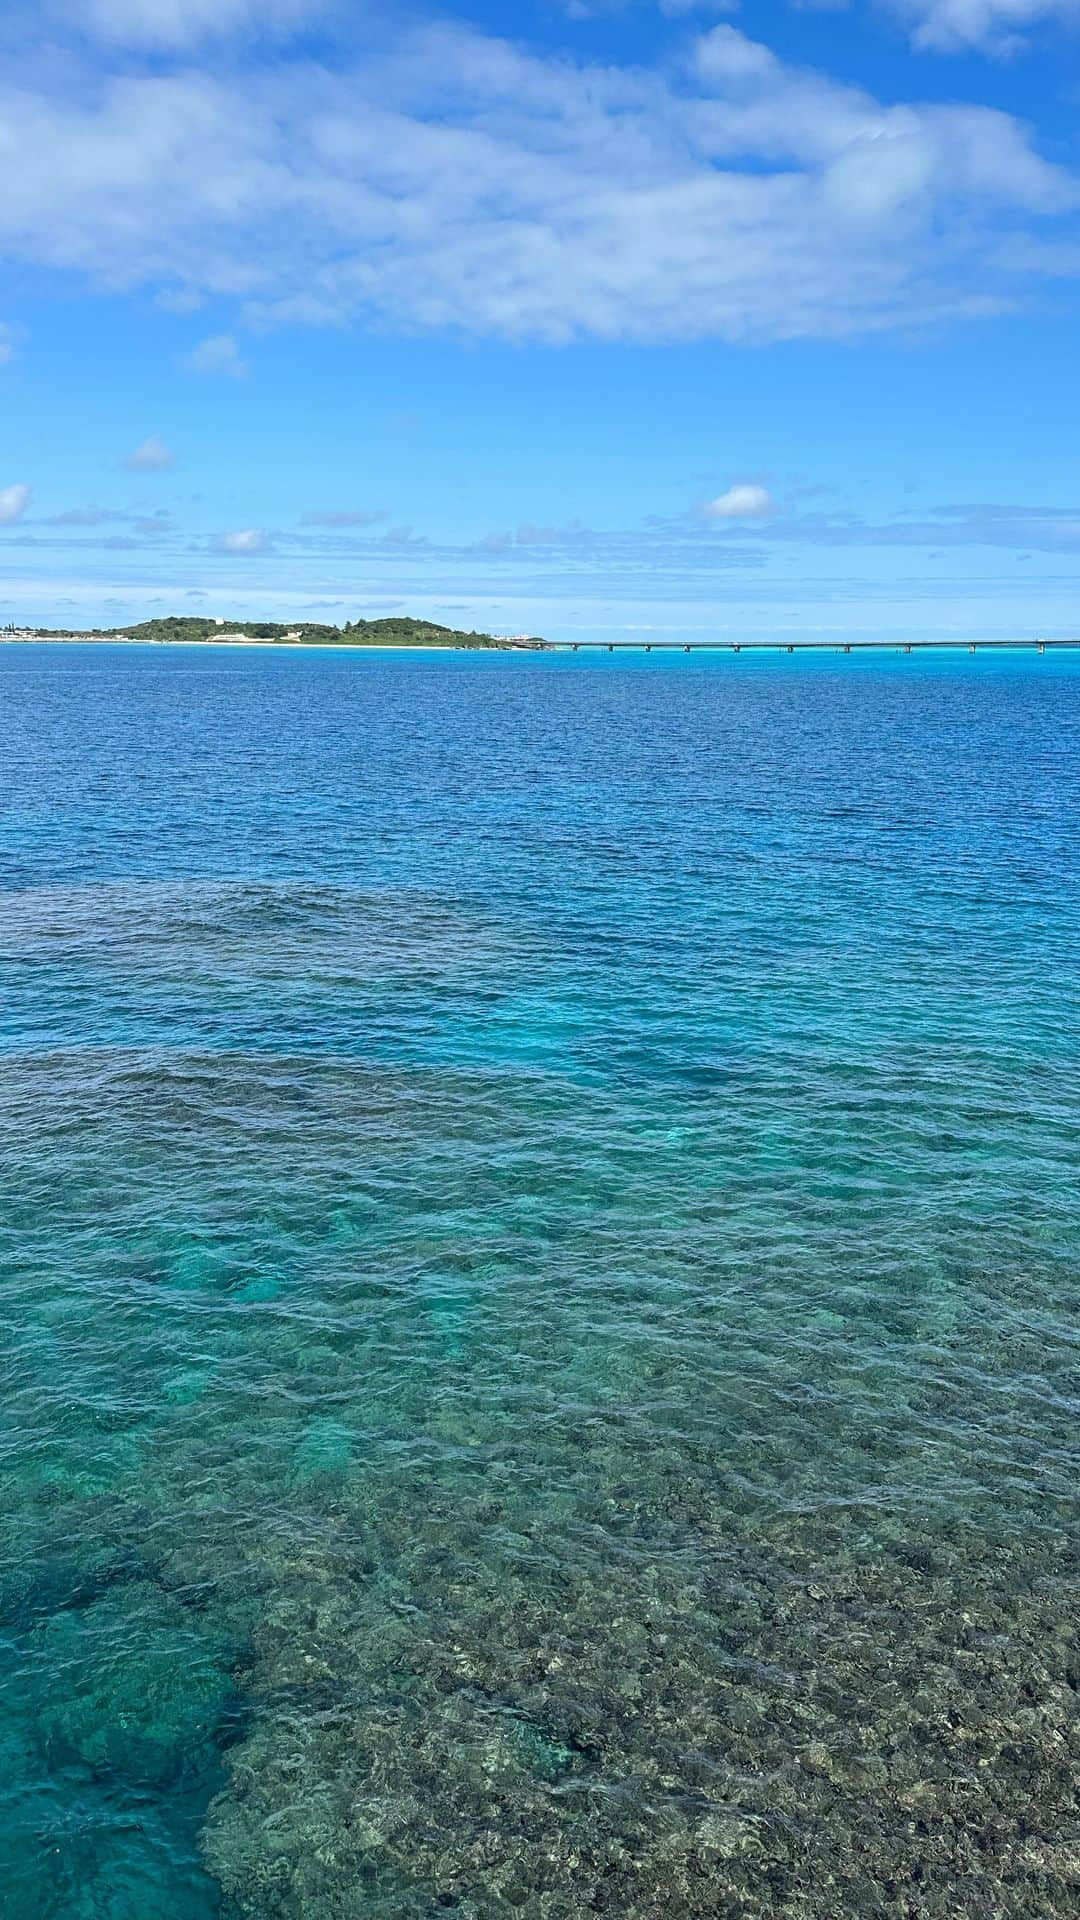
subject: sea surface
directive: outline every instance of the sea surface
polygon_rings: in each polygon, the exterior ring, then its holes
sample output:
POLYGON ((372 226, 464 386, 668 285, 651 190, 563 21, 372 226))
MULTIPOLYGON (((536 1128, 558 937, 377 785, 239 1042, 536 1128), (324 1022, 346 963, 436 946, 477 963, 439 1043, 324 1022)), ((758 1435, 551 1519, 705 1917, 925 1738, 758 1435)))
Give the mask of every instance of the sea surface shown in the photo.
POLYGON ((1080 1243, 1080 655, 505 656, 12 645, 0 648, 0 1240, 3 1334, 0 1883, 4 1920, 644 1920, 1071 1915, 1080 1896, 1077 1574, 1080 1243))

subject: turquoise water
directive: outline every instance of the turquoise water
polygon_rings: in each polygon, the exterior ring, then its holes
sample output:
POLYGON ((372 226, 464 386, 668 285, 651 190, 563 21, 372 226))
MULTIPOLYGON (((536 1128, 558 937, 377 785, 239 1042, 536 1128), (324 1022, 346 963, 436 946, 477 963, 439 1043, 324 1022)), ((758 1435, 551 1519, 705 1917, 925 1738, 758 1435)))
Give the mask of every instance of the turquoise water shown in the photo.
POLYGON ((535 657, 1 647, 0 1194, 4 1363, 0 1883, 9 1920, 393 1920, 655 1916, 1054 1915, 1075 1911, 1079 1865, 1076 1604, 1080 1083, 1080 869, 1077 842, 1080 659, 1065 655, 535 657))

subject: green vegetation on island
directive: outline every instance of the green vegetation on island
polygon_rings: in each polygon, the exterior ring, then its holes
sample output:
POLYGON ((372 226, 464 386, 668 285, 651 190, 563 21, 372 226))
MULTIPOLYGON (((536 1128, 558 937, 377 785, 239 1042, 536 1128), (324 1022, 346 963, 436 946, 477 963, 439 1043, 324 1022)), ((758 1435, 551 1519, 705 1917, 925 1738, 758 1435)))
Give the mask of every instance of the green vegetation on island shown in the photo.
POLYGON ((352 620, 341 626, 309 622, 230 621, 212 617, 171 615, 111 629, 71 630, 37 630, 25 636, 40 639, 63 639, 129 640, 160 643, 240 641, 287 644, 494 649, 542 649, 546 643, 536 636, 497 637, 483 632, 458 630, 430 621, 404 616, 352 620))

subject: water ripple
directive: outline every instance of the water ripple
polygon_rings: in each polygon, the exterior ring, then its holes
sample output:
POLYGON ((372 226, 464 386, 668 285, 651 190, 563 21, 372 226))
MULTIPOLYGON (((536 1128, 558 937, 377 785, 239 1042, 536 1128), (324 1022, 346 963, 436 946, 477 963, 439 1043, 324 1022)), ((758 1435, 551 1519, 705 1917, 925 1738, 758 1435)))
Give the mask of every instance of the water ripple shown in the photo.
POLYGON ((0 649, 10 745, 0 840, 0 1244, 4 1382, 0 1871, 12 1920, 321 1920, 617 1916, 1065 1915, 1079 1879, 1075 1646, 1080 932, 1075 793, 1080 673, 1065 659, 624 662, 0 649))

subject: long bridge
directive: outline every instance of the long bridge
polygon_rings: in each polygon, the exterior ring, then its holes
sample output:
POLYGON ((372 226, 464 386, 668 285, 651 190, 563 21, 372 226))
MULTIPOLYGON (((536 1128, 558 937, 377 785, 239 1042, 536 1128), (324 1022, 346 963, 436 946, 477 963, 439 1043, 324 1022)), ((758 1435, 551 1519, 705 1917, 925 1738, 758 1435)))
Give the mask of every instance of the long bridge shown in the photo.
POLYGON ((984 650, 1013 650, 1034 648, 1041 654, 1054 649, 1080 649, 1080 638, 1051 639, 1036 638, 1023 640, 914 640, 909 642, 888 640, 858 640, 847 642, 785 641, 601 641, 558 641, 545 643, 545 650, 621 652, 634 651, 671 651, 688 653, 699 651, 740 653, 754 651, 784 652, 808 651, 817 653, 892 652, 911 654, 916 651, 965 650, 972 654, 984 650))

